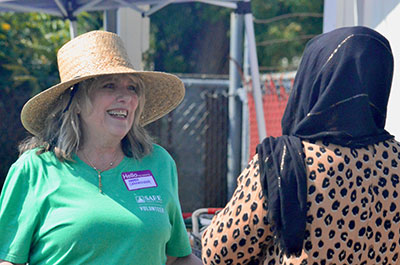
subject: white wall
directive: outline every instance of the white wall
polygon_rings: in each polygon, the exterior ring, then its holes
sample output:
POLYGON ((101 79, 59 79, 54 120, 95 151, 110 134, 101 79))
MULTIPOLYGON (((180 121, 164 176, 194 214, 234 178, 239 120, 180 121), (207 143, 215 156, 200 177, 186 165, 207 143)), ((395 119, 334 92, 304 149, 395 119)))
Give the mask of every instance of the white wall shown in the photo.
POLYGON ((126 47, 128 54, 133 65, 136 70, 143 70, 142 57, 142 53, 146 51, 149 47, 149 41, 150 23, 148 17, 142 17, 140 13, 132 9, 128 8, 119 8, 117 14, 117 33, 123 41, 126 47))
POLYGON ((400 0, 325 0, 324 13, 324 24, 323 28, 324 32, 332 30, 339 27, 358 25, 367 26, 376 30, 386 37, 390 42, 394 57, 394 76, 390 99, 389 100, 388 113, 387 117, 386 128, 391 134, 395 135, 397 140, 400 140, 400 71, 400 33, 399 29, 400 23, 400 0))

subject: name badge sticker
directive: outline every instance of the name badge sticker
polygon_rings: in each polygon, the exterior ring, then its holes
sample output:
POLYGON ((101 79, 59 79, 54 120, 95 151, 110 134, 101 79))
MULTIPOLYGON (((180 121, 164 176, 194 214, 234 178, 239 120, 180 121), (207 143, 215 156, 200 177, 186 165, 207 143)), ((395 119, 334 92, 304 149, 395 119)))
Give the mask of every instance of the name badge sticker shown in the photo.
POLYGON ((152 173, 150 170, 142 170, 144 171, 139 171, 123 172, 121 175, 124 182, 126 186, 129 191, 144 189, 156 187, 158 186, 152 173))

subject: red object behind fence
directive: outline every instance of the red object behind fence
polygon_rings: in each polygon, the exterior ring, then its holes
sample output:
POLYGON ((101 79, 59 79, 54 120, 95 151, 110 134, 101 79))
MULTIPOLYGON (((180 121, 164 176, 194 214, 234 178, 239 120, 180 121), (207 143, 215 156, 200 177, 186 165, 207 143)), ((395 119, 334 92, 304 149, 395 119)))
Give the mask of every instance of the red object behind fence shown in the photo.
MULTIPOLYGON (((267 136, 272 136, 276 137, 282 135, 281 121, 287 102, 289 95, 285 88, 283 83, 283 79, 275 80, 271 77, 266 79, 264 83, 263 97, 262 100, 263 104, 264 116, 266 126, 266 130, 267 136)), ((252 93, 248 91, 248 99, 250 135, 250 139, 249 150, 250 159, 254 156, 256 147, 260 141, 259 140, 257 122, 254 98, 252 93)), ((293 83, 293 78, 290 81, 290 88, 293 83)))

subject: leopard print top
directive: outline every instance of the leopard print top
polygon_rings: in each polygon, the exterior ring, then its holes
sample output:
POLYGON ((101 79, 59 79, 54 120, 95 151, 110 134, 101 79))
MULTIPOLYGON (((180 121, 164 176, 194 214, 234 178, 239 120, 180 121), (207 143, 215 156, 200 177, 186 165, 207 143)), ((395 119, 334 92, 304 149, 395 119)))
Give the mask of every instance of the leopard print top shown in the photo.
POLYGON ((266 265, 279 264, 293 265, 318 264, 400 264, 399 256, 400 250, 400 212, 399 181, 400 144, 392 139, 366 148, 352 149, 320 142, 312 143, 303 141, 308 180, 307 219, 306 232, 302 254, 298 257, 283 255, 278 246, 274 245, 274 241, 270 226, 265 217, 268 210, 260 184, 257 154, 237 179, 237 188, 229 202, 223 210, 213 218, 211 225, 204 232, 202 240, 202 259, 204 264, 262 264, 266 265))

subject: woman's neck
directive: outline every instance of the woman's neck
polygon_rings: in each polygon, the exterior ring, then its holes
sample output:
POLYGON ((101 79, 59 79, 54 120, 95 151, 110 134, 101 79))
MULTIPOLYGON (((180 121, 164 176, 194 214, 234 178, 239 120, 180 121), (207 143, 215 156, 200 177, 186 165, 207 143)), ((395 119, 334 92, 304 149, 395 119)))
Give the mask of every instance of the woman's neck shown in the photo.
POLYGON ((98 145, 88 144, 84 145, 78 150, 77 154, 81 160, 82 160, 87 164, 99 171, 104 171, 116 167, 123 159, 124 155, 120 143, 117 145, 106 145, 96 144, 98 145))

